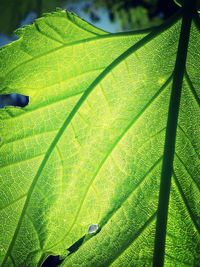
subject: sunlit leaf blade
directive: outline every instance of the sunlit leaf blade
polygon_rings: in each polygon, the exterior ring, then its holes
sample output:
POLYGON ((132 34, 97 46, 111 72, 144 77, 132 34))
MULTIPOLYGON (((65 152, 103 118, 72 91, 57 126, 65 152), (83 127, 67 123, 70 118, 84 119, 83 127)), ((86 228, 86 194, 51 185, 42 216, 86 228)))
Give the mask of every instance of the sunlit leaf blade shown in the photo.
POLYGON ((170 266, 170 262, 174 262, 174 266, 182 264, 181 266, 198 266, 200 261, 200 254, 197 252, 200 251, 200 127, 199 123, 200 119, 200 71, 199 67, 200 57, 199 51, 200 43, 200 28, 199 23, 197 20, 195 25, 193 23, 190 39, 185 75, 183 83, 182 94, 178 125, 175 156, 174 163, 174 171, 172 179, 171 197, 170 200, 168 220, 168 228, 166 246, 166 263, 170 266))
MULTIPOLYGON (((2 143, 1 147, 0 222, 0 245, 1 265, 6 266, 38 266, 48 254, 66 256, 66 249, 86 234, 85 241, 77 251, 66 257, 63 266, 151 266, 153 257, 158 198, 169 104, 182 18, 177 16, 169 22, 150 33, 144 32, 121 34, 109 34, 95 28, 69 13, 59 11, 36 21, 34 25, 21 30, 20 39, 12 44, 0 50, 0 93, 10 93, 14 92, 30 96, 30 104, 24 109, 8 107, 0 111, 2 127, 1 132, 2 143), (93 224, 98 224, 100 230, 94 235, 88 234, 88 229, 93 224)), ((186 266, 198 264, 200 243, 199 230, 200 226, 199 215, 200 206, 199 155, 200 136, 198 123, 200 119, 199 108, 199 59, 200 39, 198 21, 192 24, 186 69, 183 84, 177 132, 177 137, 169 209, 165 260, 166 266, 186 266)))
MULTIPOLYGON (((80 96, 91 83, 117 56, 143 37, 147 33, 131 34, 122 34, 110 35, 87 24, 72 14, 59 11, 36 21, 34 25, 21 29, 18 33, 21 37, 18 41, 0 50, 0 82, 1 93, 8 93, 15 92, 30 96, 30 103, 25 109, 18 109, 11 107, 0 110, 1 120, 1 186, 0 190, 1 198, 0 202, 1 216, 0 232, 5 234, 0 236, 1 256, 1 263, 7 257, 6 264, 11 266, 12 257, 16 265, 35 265, 48 248, 59 242, 66 235, 68 221, 73 219, 73 215, 70 210, 67 214, 68 203, 65 198, 67 192, 62 164, 62 155, 58 147, 52 150, 54 164, 48 172, 48 178, 44 184, 43 178, 36 178, 37 171, 45 156, 54 137, 58 135, 59 130, 80 96), (27 239, 22 242, 24 238, 23 227, 26 227, 27 239), (29 201, 25 212, 22 212, 25 201, 29 201), (15 230, 20 218, 22 226, 15 230), (16 243, 10 243, 14 238, 16 243), (14 232, 17 233, 13 239, 14 232), (43 246, 47 247, 42 251, 43 246), (10 244, 13 248, 9 249, 10 244)), ((61 242, 58 248, 52 251, 59 254, 75 241, 71 237, 69 242, 61 242)), ((72 146, 79 149, 79 144, 77 140, 72 146)), ((71 134, 73 133, 73 126, 70 126, 71 134)), ((73 154, 72 150, 69 155, 73 154)))

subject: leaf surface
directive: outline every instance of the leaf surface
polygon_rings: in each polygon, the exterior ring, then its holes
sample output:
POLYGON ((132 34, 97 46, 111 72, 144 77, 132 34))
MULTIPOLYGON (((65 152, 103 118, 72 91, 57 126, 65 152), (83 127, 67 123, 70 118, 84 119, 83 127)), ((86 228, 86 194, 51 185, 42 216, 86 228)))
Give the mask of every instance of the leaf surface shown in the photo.
MULTIPOLYGON (((2 127, 1 132, 1 142, 0 225, 0 232, 5 234, 0 236, 0 261, 3 266, 39 266, 48 254, 65 255, 66 249, 86 234, 85 240, 78 250, 66 257, 63 266, 151 266, 153 260, 162 164, 165 153, 164 149, 170 99, 172 91, 179 39, 182 21, 180 14, 162 26, 149 32, 141 31, 135 33, 109 34, 93 27, 72 14, 61 10, 37 20, 34 24, 19 31, 20 39, 0 50, 0 93, 18 93, 30 96, 30 104, 24 109, 9 107, 0 110, 2 127), (95 235, 88 234, 88 227, 93 224, 98 224, 101 230, 95 235)), ((199 178, 200 168, 199 154, 200 136, 199 83, 200 39, 198 17, 192 21, 186 66, 183 82, 177 129, 175 154, 167 224, 165 266, 197 266, 199 260, 200 234, 200 182, 199 178)))

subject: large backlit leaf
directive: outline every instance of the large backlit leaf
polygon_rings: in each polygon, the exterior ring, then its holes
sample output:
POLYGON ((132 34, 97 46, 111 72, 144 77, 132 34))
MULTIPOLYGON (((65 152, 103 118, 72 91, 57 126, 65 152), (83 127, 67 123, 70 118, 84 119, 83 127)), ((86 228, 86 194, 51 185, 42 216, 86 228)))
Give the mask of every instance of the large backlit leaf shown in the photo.
MULTIPOLYGON (((0 229, 0 261, 3 266, 39 266, 47 255, 67 255, 65 250, 86 234, 85 240, 78 250, 65 258, 63 266, 151 266, 153 260, 155 241, 155 228, 160 215, 157 211, 163 160, 166 156, 165 141, 167 122, 172 115, 169 111, 170 96, 177 78, 176 58, 179 44, 185 42, 182 36, 179 41, 182 19, 182 14, 176 16, 170 21, 149 33, 144 32, 117 34, 109 34, 93 27, 70 13, 59 11, 37 20, 34 24, 19 31, 20 39, 0 50, 0 92, 4 94, 13 92, 28 95, 30 99, 29 105, 24 109, 8 107, 0 111, 2 127, 1 136, 0 229), (93 224, 98 224, 99 230, 96 235, 88 234, 88 228, 93 224)), ((166 266, 197 266, 199 262, 200 238, 199 234, 200 222, 200 188, 199 171, 200 120, 199 99, 200 72, 199 68, 200 56, 199 52, 200 46, 199 23, 196 14, 192 21, 186 67, 184 74, 176 137, 176 145, 169 206, 166 239, 165 262, 166 266)))

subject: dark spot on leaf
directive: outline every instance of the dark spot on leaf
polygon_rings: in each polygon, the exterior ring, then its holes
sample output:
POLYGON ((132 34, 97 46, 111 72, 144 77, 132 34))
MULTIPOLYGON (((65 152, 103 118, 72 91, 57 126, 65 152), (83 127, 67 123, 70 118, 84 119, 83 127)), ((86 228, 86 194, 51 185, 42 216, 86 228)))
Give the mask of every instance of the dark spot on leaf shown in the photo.
POLYGON ((26 107, 24 106, 28 105, 29 101, 29 97, 24 95, 18 94, 7 94, 5 95, 0 95, 0 108, 2 108, 7 106, 22 107, 26 107))
POLYGON ((69 255, 77 251, 81 245, 82 245, 85 238, 85 235, 82 237, 71 246, 67 249, 70 253, 69 254, 69 255))
POLYGON ((55 256, 49 255, 51 256, 47 257, 45 261, 43 262, 42 267, 56 267, 60 265, 62 263, 63 259, 62 258, 61 260, 59 256, 55 256))

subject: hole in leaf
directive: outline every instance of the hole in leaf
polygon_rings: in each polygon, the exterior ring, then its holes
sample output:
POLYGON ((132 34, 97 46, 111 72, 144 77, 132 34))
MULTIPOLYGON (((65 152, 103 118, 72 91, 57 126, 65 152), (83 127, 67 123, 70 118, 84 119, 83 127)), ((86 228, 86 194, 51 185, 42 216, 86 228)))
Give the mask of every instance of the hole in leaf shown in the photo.
POLYGON ((70 253, 67 255, 69 255, 77 251, 81 245, 82 245, 85 238, 85 235, 82 237, 71 246, 67 249, 70 253))
MULTIPOLYGON (((46 259, 43 263, 41 267, 56 267, 60 265, 63 261, 65 257, 63 258, 59 257, 61 256, 56 256, 50 255, 50 256, 46 258, 46 259)), ((67 249, 68 252, 69 250, 69 254, 65 256, 68 256, 77 251, 82 244, 85 238, 85 235, 82 237, 67 249)))
POLYGON ((97 224, 91 224, 88 229, 88 234, 94 234, 98 232, 99 232, 99 225, 97 224))
POLYGON ((0 108, 6 107, 6 106, 23 107, 27 106, 29 102, 29 97, 24 95, 18 94, 7 94, 5 95, 0 95, 0 108))
POLYGON ((60 265, 62 263, 63 259, 62 258, 61 260, 59 256, 55 256, 49 255, 51 256, 47 257, 45 261, 43 262, 42 267, 56 267, 60 265))

